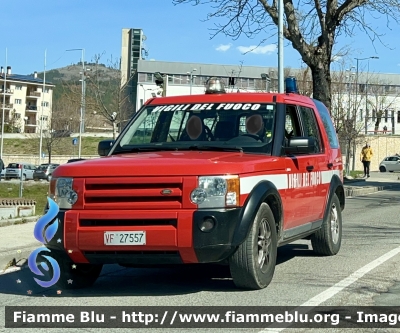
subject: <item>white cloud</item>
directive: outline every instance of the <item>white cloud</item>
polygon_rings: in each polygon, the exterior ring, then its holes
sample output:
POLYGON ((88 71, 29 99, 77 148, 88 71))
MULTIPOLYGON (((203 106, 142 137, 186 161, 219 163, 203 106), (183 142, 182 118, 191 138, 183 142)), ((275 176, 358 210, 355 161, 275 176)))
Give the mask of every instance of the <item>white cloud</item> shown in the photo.
POLYGON ((274 44, 268 44, 270 45, 263 46, 259 46, 257 47, 256 45, 246 46, 240 46, 236 48, 242 53, 246 53, 263 54, 270 54, 275 52, 277 48, 278 47, 274 44))
POLYGON ((218 51, 224 52, 230 49, 232 45, 233 44, 221 44, 215 49, 218 51))

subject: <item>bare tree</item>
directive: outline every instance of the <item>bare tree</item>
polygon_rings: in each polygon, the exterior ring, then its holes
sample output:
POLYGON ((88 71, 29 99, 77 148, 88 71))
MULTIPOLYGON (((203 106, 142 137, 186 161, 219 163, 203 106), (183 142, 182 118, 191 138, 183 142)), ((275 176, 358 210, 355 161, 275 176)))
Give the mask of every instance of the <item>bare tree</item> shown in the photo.
MULTIPOLYGON (((289 0, 283 0, 284 6, 284 20, 283 35, 299 53, 302 59, 311 70, 313 86, 313 97, 323 102, 330 110, 331 106, 331 74, 330 65, 334 59, 333 50, 337 37, 341 35, 353 37, 360 31, 366 33, 373 43, 376 40, 382 41, 377 29, 370 23, 376 13, 380 24, 382 17, 386 18, 388 24, 392 21, 396 24, 400 22, 400 0, 327 0, 300 0, 296 2, 289 0)), ((211 38, 220 33, 237 40, 241 35, 251 38, 263 33, 258 45, 262 44, 274 34, 269 31, 275 31, 278 24, 278 0, 172 0, 173 4, 189 3, 194 5, 211 4, 211 11, 207 16, 207 20, 214 19, 224 22, 215 24, 211 38)))
MULTIPOLYGON (((16 112, 15 108, 9 112, 9 114, 8 119, 6 115, 5 119, 4 126, 4 132, 7 133, 17 133, 21 132, 22 125, 23 121, 20 114, 16 113, 16 112)), ((1 116, 3 115, 0 115, 0 122, 1 120, 1 116)))
POLYGON ((87 88, 93 97, 92 102, 87 103, 87 107, 97 114, 99 114, 108 122, 112 125, 113 131, 113 137, 115 140, 117 133, 117 124, 123 119, 121 118, 129 106, 128 96, 124 92, 124 87, 121 87, 121 81, 120 60, 113 61, 112 59, 108 62, 110 63, 109 67, 112 71, 112 75, 103 75, 104 71, 104 65, 100 65, 101 55, 96 55, 90 74, 86 79, 87 83, 87 88))
MULTIPOLYGON (((46 153, 48 159, 48 163, 51 163, 53 151, 58 148, 65 148, 66 142, 64 139, 65 135, 66 135, 64 131, 60 130, 55 130, 58 126, 62 120, 53 114, 53 117, 49 117, 46 121, 43 121, 42 134, 42 151, 46 153)), ((40 133, 37 133, 38 140, 40 143, 40 133)))

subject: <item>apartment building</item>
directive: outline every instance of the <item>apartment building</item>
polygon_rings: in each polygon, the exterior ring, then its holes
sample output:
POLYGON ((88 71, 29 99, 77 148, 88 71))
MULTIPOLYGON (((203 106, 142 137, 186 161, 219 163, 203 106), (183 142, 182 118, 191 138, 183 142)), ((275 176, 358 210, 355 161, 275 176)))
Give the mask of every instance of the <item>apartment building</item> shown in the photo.
POLYGON ((32 75, 25 75, 13 74, 11 71, 11 66, 7 66, 6 72, 1 66, 0 79, 0 120, 4 114, 4 132, 13 133, 39 133, 41 127, 44 132, 48 131, 50 127, 52 100, 54 86, 51 82, 46 82, 38 77, 36 72, 32 75))

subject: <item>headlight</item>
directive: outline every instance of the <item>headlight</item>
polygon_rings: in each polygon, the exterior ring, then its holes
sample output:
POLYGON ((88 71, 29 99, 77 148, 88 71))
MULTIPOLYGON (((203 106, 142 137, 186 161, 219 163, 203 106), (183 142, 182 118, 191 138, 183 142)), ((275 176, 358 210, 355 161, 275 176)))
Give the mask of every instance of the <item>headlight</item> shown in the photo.
POLYGON ((50 184, 49 197, 55 201, 61 209, 71 209, 73 204, 75 204, 78 199, 78 194, 74 191, 73 186, 73 178, 51 178, 50 184))
POLYGON ((239 177, 235 175, 236 176, 203 176, 198 178, 198 187, 191 192, 191 201, 195 204, 197 204, 199 208, 217 208, 234 207, 239 205, 240 194, 239 177))

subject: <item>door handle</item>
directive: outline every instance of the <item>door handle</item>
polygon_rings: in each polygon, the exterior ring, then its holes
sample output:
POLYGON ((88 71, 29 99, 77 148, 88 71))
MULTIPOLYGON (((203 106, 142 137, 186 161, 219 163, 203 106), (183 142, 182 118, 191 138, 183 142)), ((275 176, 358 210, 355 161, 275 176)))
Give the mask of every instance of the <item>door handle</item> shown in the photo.
POLYGON ((307 171, 312 171, 314 168, 314 166, 308 166, 306 167, 307 171))
POLYGON ((333 163, 328 163, 328 165, 327 165, 330 170, 333 166, 333 163))

